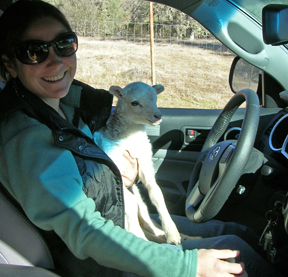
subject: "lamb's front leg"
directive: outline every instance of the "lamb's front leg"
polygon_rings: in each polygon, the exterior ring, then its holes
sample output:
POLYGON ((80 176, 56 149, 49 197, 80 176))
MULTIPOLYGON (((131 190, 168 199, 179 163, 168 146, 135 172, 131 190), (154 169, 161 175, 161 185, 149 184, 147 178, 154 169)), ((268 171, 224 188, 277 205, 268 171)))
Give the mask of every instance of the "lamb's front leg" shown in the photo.
POLYGON ((175 244, 177 245, 181 243, 181 237, 174 222, 173 221, 167 209, 162 192, 155 180, 154 171, 152 161, 144 161, 139 159, 139 176, 143 184, 147 188, 149 196, 151 201, 155 206, 159 214, 161 221, 163 230, 164 230, 168 243, 175 244))
POLYGON ((147 240, 147 239, 139 223, 138 218, 138 210, 139 210, 137 198, 124 186, 123 187, 125 210, 125 228, 127 231, 132 233, 138 237, 147 240))
POLYGON ((139 222, 145 235, 148 239, 148 240, 153 241, 159 243, 163 243, 167 242, 166 239, 165 233, 161 227, 152 220, 148 211, 148 209, 146 205, 143 201, 138 188, 135 184, 131 187, 134 196, 138 205, 138 216, 139 222))

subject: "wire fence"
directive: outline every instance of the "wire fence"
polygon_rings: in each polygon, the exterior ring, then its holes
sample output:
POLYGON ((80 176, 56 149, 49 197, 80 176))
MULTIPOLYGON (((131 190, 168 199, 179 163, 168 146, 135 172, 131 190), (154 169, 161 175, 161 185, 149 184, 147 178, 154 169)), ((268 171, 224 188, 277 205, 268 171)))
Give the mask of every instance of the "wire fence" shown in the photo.
MULTIPOLYGON (((110 21, 103 21, 77 20, 70 20, 71 25, 77 34, 84 37, 96 37, 104 39, 124 39, 132 41, 149 41, 150 37, 150 23, 129 23, 110 21)), ((200 39, 210 39, 214 37, 211 34, 199 25, 195 24, 195 28, 191 26, 181 25, 176 25, 162 24, 154 23, 154 36, 155 42, 164 40, 169 41, 176 41, 200 39)))
MULTIPOLYGON (((208 32, 187 26, 177 25, 154 24, 154 42, 156 82, 165 86, 165 93, 160 95, 158 102, 163 107, 223 108, 227 100, 231 98, 232 94, 228 84, 230 66, 235 55, 208 32)), ((123 86, 130 82, 138 80, 150 83, 151 79, 150 46, 150 23, 122 23, 110 21, 98 22, 82 20, 84 21, 70 21, 73 29, 88 48, 87 55, 83 52, 78 53, 78 71, 83 75, 82 80, 93 86, 108 89, 107 84, 114 84, 123 86)))

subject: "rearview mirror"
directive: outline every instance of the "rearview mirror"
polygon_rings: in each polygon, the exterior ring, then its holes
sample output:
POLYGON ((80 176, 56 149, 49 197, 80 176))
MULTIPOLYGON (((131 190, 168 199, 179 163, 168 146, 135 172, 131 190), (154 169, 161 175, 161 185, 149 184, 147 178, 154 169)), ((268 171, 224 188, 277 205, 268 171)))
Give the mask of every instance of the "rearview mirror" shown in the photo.
POLYGON ((282 45, 288 43, 288 28, 287 24, 288 20, 288 5, 275 4, 271 4, 264 7, 262 11, 263 39, 266 44, 270 44, 274 46, 278 45, 282 45))

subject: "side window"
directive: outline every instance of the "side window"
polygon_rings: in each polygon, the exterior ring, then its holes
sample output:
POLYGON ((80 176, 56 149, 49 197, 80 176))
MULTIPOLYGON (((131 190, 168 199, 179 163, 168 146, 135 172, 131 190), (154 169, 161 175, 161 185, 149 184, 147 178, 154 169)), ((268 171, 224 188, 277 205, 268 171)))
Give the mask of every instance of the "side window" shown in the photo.
MULTIPOLYGON (((136 37, 123 37, 119 35, 119 39, 104 38, 106 40, 89 37, 79 37, 79 41, 77 78, 95 87, 107 89, 112 85, 118 85, 122 87, 131 82, 138 81, 142 81, 152 85, 151 72, 155 72, 155 84, 161 84, 165 87, 165 91, 158 96, 158 106, 168 108, 203 108, 207 109, 222 108, 233 95, 228 83, 230 67, 235 56, 235 54, 230 51, 212 36, 208 38, 198 38, 194 35, 193 37, 180 39, 170 37, 170 39, 156 38, 154 44, 154 68, 151 67, 151 52, 149 39, 142 34, 142 36, 136 37)), ((174 26, 165 26, 171 28, 174 26)))
POLYGON ((164 5, 135 0, 107 1, 73 1, 73 6, 71 1, 46 0, 60 8, 69 20, 73 29, 79 37, 78 66, 76 78, 96 88, 108 89, 112 85, 124 86, 131 82, 140 81, 150 84, 162 84, 166 90, 158 97, 158 106, 172 108, 204 108, 209 109, 222 108, 233 95, 229 86, 229 70, 235 55, 224 46, 196 21, 180 11, 164 5), (151 40, 150 24, 151 14, 153 18, 153 29, 154 36, 151 40), (149 47, 152 40, 154 47, 149 47))

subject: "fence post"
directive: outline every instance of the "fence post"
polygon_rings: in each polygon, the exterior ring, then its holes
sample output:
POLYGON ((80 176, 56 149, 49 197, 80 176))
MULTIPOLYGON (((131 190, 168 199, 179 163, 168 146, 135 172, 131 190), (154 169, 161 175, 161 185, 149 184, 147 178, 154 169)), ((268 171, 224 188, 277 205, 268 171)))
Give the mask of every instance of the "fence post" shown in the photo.
POLYGON ((155 70, 154 53, 154 35, 153 12, 153 3, 151 2, 149 2, 149 9, 150 27, 150 43, 151 61, 151 77, 152 85, 155 85, 156 83, 155 70))

